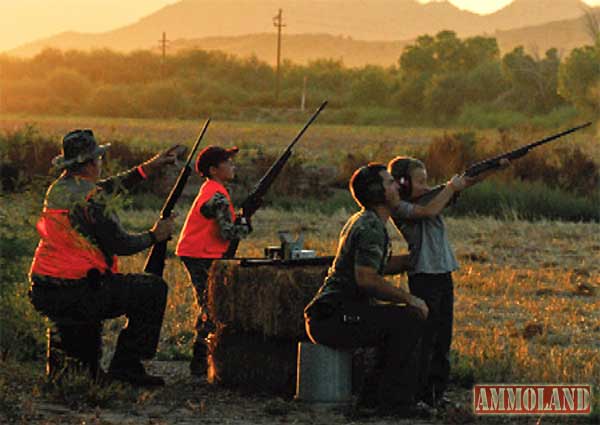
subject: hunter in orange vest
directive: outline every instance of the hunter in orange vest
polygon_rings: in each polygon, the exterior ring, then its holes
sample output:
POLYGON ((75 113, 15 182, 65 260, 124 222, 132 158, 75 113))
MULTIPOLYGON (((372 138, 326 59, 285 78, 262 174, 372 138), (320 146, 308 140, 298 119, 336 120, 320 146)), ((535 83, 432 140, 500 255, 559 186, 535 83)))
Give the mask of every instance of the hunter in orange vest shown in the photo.
POLYGON ((234 180, 235 168, 232 158, 238 151, 237 147, 226 149, 215 146, 208 146, 199 153, 196 162, 196 171, 202 176, 207 178, 200 190, 188 214, 177 244, 176 253, 181 259, 186 267, 195 290, 196 300, 200 310, 196 323, 196 337, 193 348, 193 357, 189 368, 193 375, 200 376, 206 373, 206 363, 207 353, 206 338, 215 329, 207 313, 206 302, 206 285, 209 269, 214 259, 222 258, 232 239, 240 239, 247 236, 251 231, 251 226, 243 218, 241 224, 235 224, 235 214, 233 204, 225 184, 234 180))
POLYGON ((162 378, 147 374, 140 360, 152 358, 156 350, 166 303, 167 285, 160 277, 146 274, 119 274, 117 264, 117 255, 131 255, 169 238, 174 228, 173 218, 158 221, 150 230, 140 233, 129 233, 124 230, 116 214, 109 207, 114 194, 130 189, 166 164, 173 163, 176 158, 174 147, 132 169, 107 179, 99 180, 102 167, 102 158, 109 145, 98 145, 92 130, 73 130, 63 138, 63 152, 53 160, 54 166, 63 172, 47 191, 41 216, 37 224, 40 241, 34 255, 30 272, 31 287, 29 296, 35 309, 52 320, 46 370, 50 379, 60 379, 61 371, 71 364, 86 368, 93 377, 104 376, 100 366, 102 320, 125 315, 128 319, 127 326, 121 331, 109 370, 109 377, 138 385, 147 386, 164 384, 162 378))

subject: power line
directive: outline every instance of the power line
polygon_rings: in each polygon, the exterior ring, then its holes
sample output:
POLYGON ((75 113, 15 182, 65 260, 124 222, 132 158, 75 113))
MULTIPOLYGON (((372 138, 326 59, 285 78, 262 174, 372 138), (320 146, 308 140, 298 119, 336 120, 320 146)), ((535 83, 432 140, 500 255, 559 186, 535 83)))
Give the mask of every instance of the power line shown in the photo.
POLYGON ((162 39, 158 40, 161 46, 162 53, 161 66, 161 78, 164 78, 165 74, 166 54, 167 45, 169 42, 166 37, 166 32, 162 32, 162 39))

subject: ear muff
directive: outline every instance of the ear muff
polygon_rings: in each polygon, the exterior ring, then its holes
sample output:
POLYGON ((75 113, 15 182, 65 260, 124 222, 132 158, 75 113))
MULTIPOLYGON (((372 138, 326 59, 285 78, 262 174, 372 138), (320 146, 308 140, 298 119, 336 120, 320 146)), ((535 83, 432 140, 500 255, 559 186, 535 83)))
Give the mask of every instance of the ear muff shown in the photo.
POLYGON ((410 199, 412 191, 412 182, 411 177, 409 171, 409 167, 411 163, 411 158, 398 158, 392 165, 392 174, 394 178, 398 181, 399 187, 399 192, 401 199, 406 200, 410 199))

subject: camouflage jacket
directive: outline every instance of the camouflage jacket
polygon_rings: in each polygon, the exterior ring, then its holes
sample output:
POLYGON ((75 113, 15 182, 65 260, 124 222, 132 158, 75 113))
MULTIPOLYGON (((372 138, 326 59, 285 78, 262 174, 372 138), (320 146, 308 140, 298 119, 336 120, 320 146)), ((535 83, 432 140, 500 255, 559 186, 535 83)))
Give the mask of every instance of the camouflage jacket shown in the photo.
POLYGON ((130 255, 141 251, 153 245, 153 240, 148 231, 140 233, 129 233, 124 229, 116 212, 122 195, 143 180, 136 167, 125 172, 94 183, 94 182, 65 174, 60 177, 49 187, 44 202, 44 207, 51 209, 69 209, 69 220, 74 228, 95 245, 99 247, 111 265, 113 255, 130 255))
POLYGON ((220 231, 221 237, 226 240, 241 239, 245 237, 250 233, 251 229, 248 224, 236 224, 231 221, 230 204, 225 195, 217 191, 210 199, 201 206, 200 211, 202 215, 209 219, 215 219, 219 227, 220 231))

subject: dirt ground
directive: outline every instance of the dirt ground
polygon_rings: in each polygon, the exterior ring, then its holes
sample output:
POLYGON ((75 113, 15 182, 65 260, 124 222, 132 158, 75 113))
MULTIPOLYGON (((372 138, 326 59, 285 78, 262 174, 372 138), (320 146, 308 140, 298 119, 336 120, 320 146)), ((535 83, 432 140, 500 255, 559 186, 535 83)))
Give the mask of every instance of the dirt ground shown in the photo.
POLYGON ((125 388, 130 397, 130 401, 119 400, 104 408, 91 407, 89 403, 76 407, 49 399, 39 394, 23 404, 20 418, 12 423, 40 425, 73 424, 82 425, 118 425, 217 424, 359 424, 365 423, 377 425, 394 424, 414 424, 467 423, 477 419, 471 415, 469 408, 470 390, 456 389, 450 392, 450 398, 463 407, 449 409, 428 420, 402 419, 395 417, 370 416, 360 411, 354 411, 350 408, 334 408, 310 405, 273 396, 252 394, 208 384, 205 379, 190 376, 187 361, 154 361, 147 364, 149 372, 165 377, 167 385, 163 388, 152 390, 125 388))
POLYGON ((464 388, 451 387, 448 394, 454 404, 429 419, 403 419, 391 416, 378 416, 349 408, 335 408, 310 405, 272 396, 251 394, 208 384, 205 379, 190 376, 187 361, 154 361, 147 364, 148 372, 166 377, 166 386, 155 390, 137 389, 127 386, 121 388, 127 395, 115 393, 116 401, 109 403, 109 407, 93 407, 89 402, 73 406, 44 396, 42 392, 34 392, 33 397, 20 402, 20 411, 5 423, 6 417, 0 413, 0 424, 63 425, 124 425, 219 424, 244 425, 255 424, 364 424, 381 425, 396 424, 405 425, 486 423, 499 424, 540 424, 590 423, 587 418, 543 417, 509 417, 476 417, 471 412, 471 391, 464 388))

